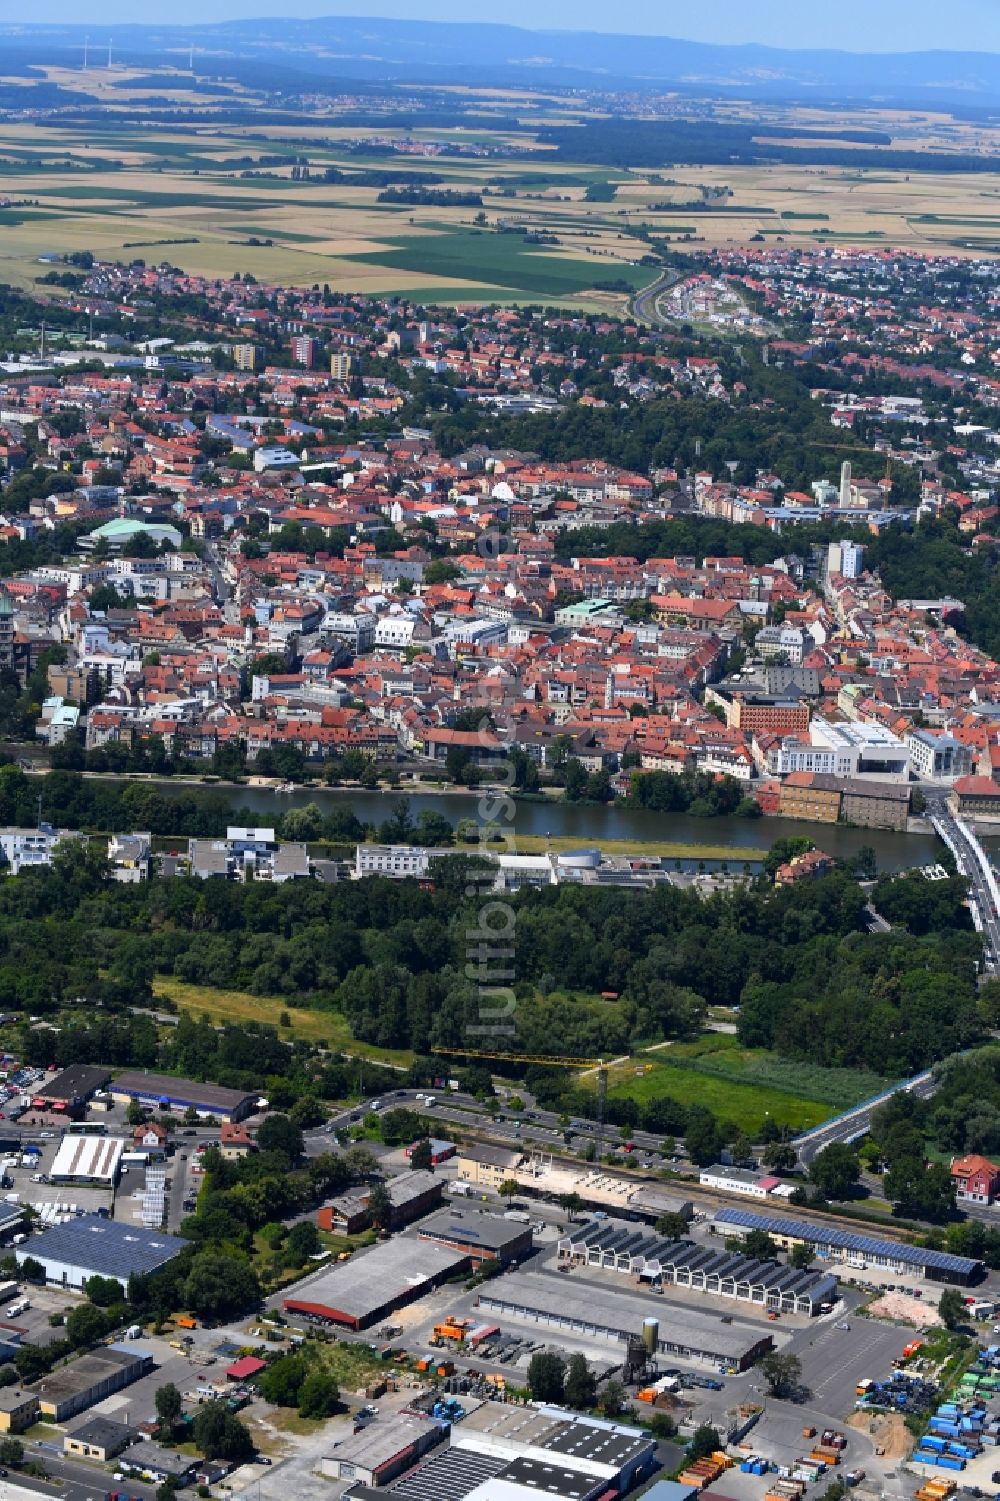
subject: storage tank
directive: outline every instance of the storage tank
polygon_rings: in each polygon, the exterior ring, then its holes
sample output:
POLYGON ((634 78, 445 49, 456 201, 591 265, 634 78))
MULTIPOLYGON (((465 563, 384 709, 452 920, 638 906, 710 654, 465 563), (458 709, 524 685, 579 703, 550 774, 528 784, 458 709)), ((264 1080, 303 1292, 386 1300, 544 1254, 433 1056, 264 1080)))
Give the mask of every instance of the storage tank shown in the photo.
POLYGON ((649 1317, 644 1320, 642 1328, 642 1339, 644 1347, 649 1355, 655 1355, 658 1349, 659 1322, 657 1318, 649 1317))

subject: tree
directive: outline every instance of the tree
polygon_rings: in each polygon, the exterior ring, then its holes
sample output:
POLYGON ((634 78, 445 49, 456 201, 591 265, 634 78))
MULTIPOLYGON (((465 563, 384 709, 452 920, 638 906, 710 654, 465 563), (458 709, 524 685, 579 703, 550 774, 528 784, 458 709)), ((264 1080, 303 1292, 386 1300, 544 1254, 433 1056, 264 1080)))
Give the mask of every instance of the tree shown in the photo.
POLYGON ((563 1399, 568 1406, 577 1410, 589 1410, 593 1408, 596 1398, 596 1376, 591 1370, 584 1355, 580 1353, 574 1353, 569 1360, 565 1373, 563 1399))
POLYGON ((528 1368, 527 1379, 533 1398, 537 1401, 560 1404, 564 1397, 565 1364, 561 1356, 552 1351, 540 1351, 532 1355, 528 1368))
POLYGON ((180 1391, 172 1381, 156 1389, 155 1404, 160 1439, 168 1443, 172 1440, 174 1431, 181 1418, 183 1410, 183 1402, 180 1391))
POLYGON ((45 1282, 45 1267, 35 1258, 28 1256, 20 1264, 20 1273, 24 1279, 33 1282, 45 1282))
POLYGON ((946 1328, 953 1330, 957 1328, 966 1317, 967 1313, 965 1302, 960 1292, 955 1288, 950 1288, 943 1289, 938 1305, 938 1311, 946 1328))
POLYGON ((650 1419, 649 1428, 653 1437, 659 1440, 669 1440, 675 1438, 677 1431, 677 1426, 675 1421, 668 1413, 660 1411, 654 1411, 650 1419))
POLYGON ((183 1302, 190 1306, 195 1313, 206 1319, 220 1321, 255 1308, 260 1300, 260 1287, 256 1275, 245 1256, 232 1250, 207 1247, 195 1255, 181 1290, 183 1302))
POLYGON ((654 1229, 658 1235, 670 1240, 682 1240, 687 1236, 689 1227, 687 1219, 683 1214, 676 1212, 669 1212, 660 1216, 655 1223, 654 1229))
POLYGON ((712 1426, 705 1423, 696 1428, 688 1447, 688 1458, 692 1461, 707 1457, 721 1448, 721 1442, 719 1432, 712 1426))
POLYGON ((498 1187, 498 1193, 503 1199, 510 1200, 515 1198, 520 1191, 520 1185, 516 1179, 509 1178, 503 1180, 498 1187))
POLYGON ((287 1263, 293 1266, 301 1266, 310 1257, 317 1254, 321 1249, 321 1243, 317 1226, 310 1220, 304 1220, 295 1224, 289 1232, 285 1248, 287 1263))
POLYGON ((566 1213, 570 1221, 583 1209, 583 1201, 579 1193, 573 1191, 559 1196, 559 1205, 566 1213))
POLYGON ((22 1464, 24 1457, 24 1447, 22 1442, 15 1438, 5 1438, 0 1441, 0 1464, 16 1468, 22 1464))
POLYGON ((396 1146, 413 1141, 421 1134, 422 1125, 420 1116, 414 1111, 404 1108, 395 1108, 384 1113, 380 1118, 380 1132, 383 1142, 390 1146, 396 1146))
POLYGON ((278 1151, 284 1152, 293 1164, 303 1155, 304 1145, 302 1130, 286 1115, 278 1113, 267 1115, 257 1131, 258 1146, 261 1152, 278 1151))
POLYGON ((393 1210, 392 1201, 388 1189, 384 1183, 379 1182, 372 1185, 369 1196, 368 1205, 368 1210, 372 1223, 381 1230, 386 1230, 390 1227, 393 1210))
POLYGON ((411 1169, 418 1170, 430 1170, 433 1165, 433 1152, 429 1139, 423 1139, 415 1142, 409 1153, 409 1160, 411 1169))
POLYGON ((741 1248, 744 1254, 754 1259, 761 1260, 774 1260, 777 1256, 777 1247, 766 1232, 759 1229, 749 1229, 743 1238, 741 1248))
POLYGON ((804 1270, 811 1265, 813 1258, 813 1250, 805 1243, 800 1242, 793 1245, 790 1249, 788 1255, 788 1265, 797 1270, 804 1270))
POLYGON ((859 1159, 855 1151, 845 1144, 833 1142, 818 1153, 810 1165, 809 1177, 826 1199, 844 1199, 849 1195, 857 1182, 860 1169, 859 1159))
POLYGON ((760 1359, 758 1366, 771 1394, 777 1397, 787 1396, 797 1388, 801 1377, 801 1363, 798 1357, 791 1353, 769 1352, 760 1359))
POLYGON ((333 1378, 326 1371, 314 1370, 307 1375, 300 1388, 298 1409, 300 1417, 319 1419, 330 1417, 337 1411, 340 1401, 339 1388, 333 1378))
POLYGON ((598 1404, 603 1414, 610 1419, 619 1415, 626 1406, 628 1397, 627 1391, 623 1383, 615 1377, 606 1382, 601 1392, 598 1400, 598 1404))
POLYGON ((90 1302, 101 1308, 107 1308, 123 1301, 123 1294, 121 1285, 117 1279, 95 1275, 86 1280, 83 1286, 83 1290, 90 1302))
POLYGON ((108 1328, 108 1320, 106 1315, 91 1303, 84 1303, 74 1308, 67 1317, 66 1324, 67 1339, 74 1348, 79 1349, 93 1345, 104 1336, 108 1328))
POLYGON ((222 1402, 210 1402, 202 1407, 196 1414, 192 1425, 194 1442, 206 1459, 221 1459, 237 1462, 246 1462, 256 1451, 250 1432, 222 1402))
POLYGON ((700 1166, 708 1166, 717 1160, 723 1144, 722 1136, 717 1123, 709 1110, 704 1107, 693 1107, 689 1112, 684 1134, 687 1152, 694 1162, 700 1166))
POLYGON ((259 1379, 259 1388, 265 1400, 275 1406, 298 1407, 301 1389, 310 1371, 302 1354, 290 1354, 281 1357, 269 1364, 259 1379))
POLYGON ((790 1143, 778 1140, 767 1143, 762 1153, 764 1164, 779 1174, 786 1173, 793 1171, 797 1162, 797 1155, 790 1143))

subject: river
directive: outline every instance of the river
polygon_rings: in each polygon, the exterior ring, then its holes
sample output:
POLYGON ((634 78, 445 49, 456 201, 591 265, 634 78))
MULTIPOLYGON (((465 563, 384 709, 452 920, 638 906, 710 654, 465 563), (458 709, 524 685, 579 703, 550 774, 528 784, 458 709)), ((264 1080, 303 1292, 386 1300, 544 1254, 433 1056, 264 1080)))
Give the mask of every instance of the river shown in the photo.
MULTIPOLYGON (((848 857, 867 844, 874 848, 880 870, 890 871, 938 860, 942 849, 933 833, 908 834, 840 825, 813 824, 770 817, 751 820, 733 817, 700 818, 678 813, 658 813, 628 808, 618 803, 602 806, 518 800, 512 828, 514 850, 518 835, 553 836, 561 841, 569 838, 600 847, 603 840, 660 841, 686 846, 725 847, 746 852, 744 859, 755 862, 777 839, 806 835, 834 857, 848 857)), ((350 789, 299 789, 283 795, 270 788, 218 783, 205 790, 228 798, 233 808, 250 811, 264 826, 272 826, 286 809, 315 803, 325 812, 348 805, 361 822, 379 825, 390 817, 396 797, 406 796, 413 818, 424 809, 435 810, 455 825, 466 818, 479 822, 478 807, 481 794, 384 793, 350 789)), ((196 789, 164 781, 156 782, 161 794, 178 796, 196 789)))

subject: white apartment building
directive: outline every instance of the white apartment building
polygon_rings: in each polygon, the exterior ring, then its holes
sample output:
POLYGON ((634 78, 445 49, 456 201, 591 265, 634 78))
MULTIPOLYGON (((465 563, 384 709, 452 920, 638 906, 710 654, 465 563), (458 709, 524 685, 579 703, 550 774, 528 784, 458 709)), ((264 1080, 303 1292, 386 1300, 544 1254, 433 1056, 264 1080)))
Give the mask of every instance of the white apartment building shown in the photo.
POLYGON ((408 877, 422 878, 428 874, 431 852, 426 848, 409 845, 387 845, 361 844, 356 847, 355 878, 376 875, 381 875, 400 879, 408 877))

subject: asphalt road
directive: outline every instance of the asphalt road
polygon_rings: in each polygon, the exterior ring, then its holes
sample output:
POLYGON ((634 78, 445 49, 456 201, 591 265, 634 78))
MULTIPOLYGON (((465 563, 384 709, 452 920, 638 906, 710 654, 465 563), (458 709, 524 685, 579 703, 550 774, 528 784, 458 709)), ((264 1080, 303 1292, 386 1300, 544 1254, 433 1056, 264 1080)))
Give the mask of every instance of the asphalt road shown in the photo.
POLYGON ((636 294, 633 300, 633 313, 637 319, 657 327, 665 327, 669 321, 662 316, 659 310, 659 298, 680 280, 680 272, 664 272, 648 287, 636 294))
POLYGON ((928 810, 953 843, 963 870, 970 883, 970 893, 978 909, 987 954, 985 965, 988 972, 995 974, 1000 966, 1000 922, 987 879, 988 858, 977 840, 969 835, 952 815, 945 800, 939 796, 928 800, 928 810))
POLYGON ((41 1481, 14 1471, 10 1476, 18 1484, 48 1497, 58 1496, 66 1501, 102 1501, 110 1489, 120 1489, 142 1501, 155 1501, 156 1487, 131 1480, 116 1484, 111 1468, 92 1466, 62 1457, 59 1445, 54 1441, 29 1441, 25 1442, 25 1457, 42 1463, 52 1477, 52 1481, 41 1481))

